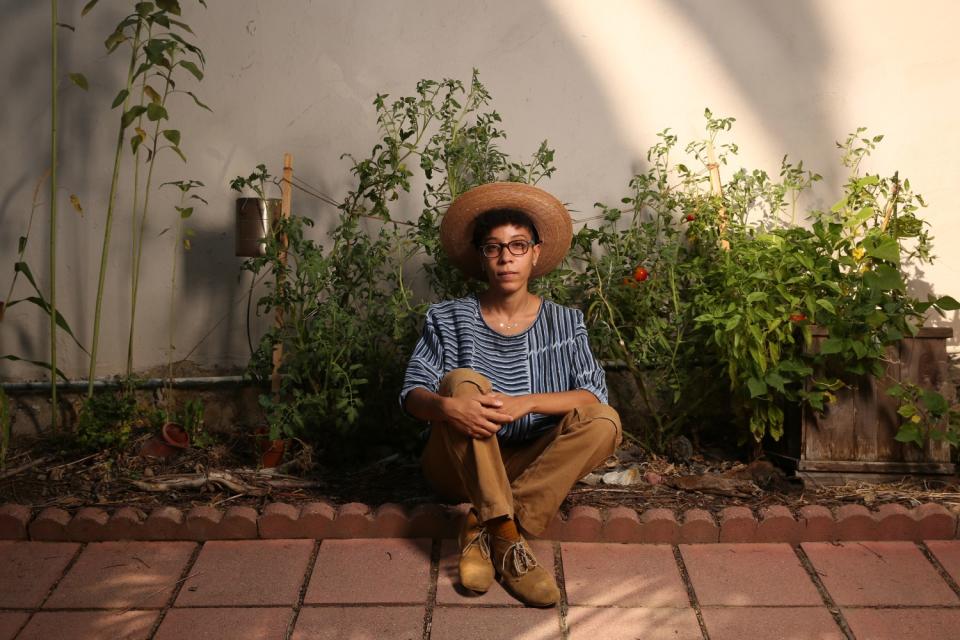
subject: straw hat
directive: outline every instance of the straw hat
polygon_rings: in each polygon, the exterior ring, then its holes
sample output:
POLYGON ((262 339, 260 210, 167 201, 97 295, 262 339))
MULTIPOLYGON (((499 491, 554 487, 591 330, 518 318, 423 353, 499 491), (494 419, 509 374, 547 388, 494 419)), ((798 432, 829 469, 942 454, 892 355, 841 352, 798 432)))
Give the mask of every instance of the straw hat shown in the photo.
POLYGON ((497 209, 514 209, 527 214, 532 221, 542 244, 538 261, 531 274, 532 279, 550 272, 560 264, 571 246, 573 232, 571 217, 562 203, 546 191, 528 184, 512 182, 494 182, 475 187, 457 197, 445 213, 440 226, 440 238, 442 246, 452 263, 468 276, 480 280, 485 280, 481 267, 481 258, 472 240, 475 221, 480 214, 497 209))

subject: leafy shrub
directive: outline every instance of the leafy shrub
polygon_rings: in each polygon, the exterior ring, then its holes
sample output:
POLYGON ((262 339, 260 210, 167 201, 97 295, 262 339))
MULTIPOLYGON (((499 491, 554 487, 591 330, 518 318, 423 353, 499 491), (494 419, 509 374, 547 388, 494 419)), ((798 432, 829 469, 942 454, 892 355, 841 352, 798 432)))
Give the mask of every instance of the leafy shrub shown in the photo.
POLYGON ((705 111, 707 138, 687 145, 684 151, 699 167, 669 161, 678 139, 666 129, 648 153, 649 170, 633 177, 621 208, 598 203, 600 224, 579 230, 566 269, 553 284, 553 291, 584 307, 595 346, 602 358, 623 362, 635 379, 653 422, 644 435, 648 444, 659 451, 673 434, 692 429, 711 405, 729 403, 742 437, 781 437, 786 404, 804 402, 821 411, 836 390, 864 374, 882 375, 885 346, 915 332, 927 308, 956 309, 956 302, 949 296, 923 303, 907 295, 901 269, 909 260, 918 265, 930 260, 930 237, 917 213, 924 201, 896 176, 860 175, 859 166, 881 137, 867 138, 860 129, 842 144, 844 164, 852 171, 840 201, 827 212, 812 211, 808 227, 796 225, 798 195, 821 177, 784 159, 778 180, 759 170, 740 169, 721 187, 717 168, 738 151, 735 144, 718 145, 718 135, 731 129, 733 118, 717 118, 705 111), (813 322, 827 328, 830 336, 818 352, 811 352, 813 322))
MULTIPOLYGON (((902 269, 931 260, 931 238, 918 212, 925 202, 897 175, 862 174, 859 165, 881 139, 857 131, 840 145, 850 175, 839 201, 828 211, 810 211, 806 226, 799 224, 799 198, 820 176, 784 158, 776 179, 762 170, 739 169, 723 184, 719 172, 739 150, 722 139, 735 121, 705 112, 707 137, 687 144, 676 162, 678 138, 665 129, 647 155, 649 169, 632 177, 618 207, 597 202, 598 215, 579 228, 564 266, 534 283, 534 289, 559 303, 583 308, 598 357, 625 365, 637 383, 651 421, 643 436, 649 446, 660 451, 675 434, 688 432, 718 406, 728 407, 741 439, 779 438, 784 429, 784 407, 803 402, 821 411, 839 389, 865 373, 881 374, 885 346, 915 332, 926 310, 960 308, 949 296, 922 302, 907 295, 902 269), (830 335, 819 351, 811 350, 813 323, 826 327, 830 335)), ((465 281, 447 262, 439 244, 439 223, 448 204, 469 187, 495 180, 536 182, 554 173, 553 152, 544 141, 528 162, 512 161, 498 146, 505 137, 498 114, 488 107, 491 98, 475 73, 468 88, 457 80, 420 81, 414 95, 394 99, 379 94, 374 101, 381 138, 365 159, 350 158, 357 183, 341 204, 328 250, 304 236, 309 220, 296 216, 280 224, 263 257, 248 260, 244 268, 256 274, 268 268, 277 276, 260 309, 281 311, 285 323, 267 333, 251 361, 251 373, 269 376, 275 346, 284 345, 280 397, 261 397, 274 435, 322 438, 329 434, 384 434, 383 426, 404 422, 393 400, 428 301, 459 296, 482 285, 465 281), (401 195, 410 191, 415 170, 423 172, 423 206, 416 221, 399 220, 394 212, 401 195), (410 266, 422 263, 430 293, 419 299, 409 286, 410 266)))
POLYGON ((137 416, 137 407, 135 398, 131 392, 119 391, 99 393, 85 399, 80 410, 75 440, 75 445, 80 449, 86 451, 95 451, 107 449, 120 449, 128 443, 133 429, 133 423, 137 416))
POLYGON ((271 437, 298 437, 330 445, 330 436, 337 436, 337 452, 368 448, 374 440, 413 448, 410 430, 419 427, 401 415, 396 399, 407 360, 419 334, 419 325, 430 300, 462 295, 474 288, 446 261, 439 244, 439 221, 449 202, 466 189, 493 180, 536 181, 553 173, 553 153, 544 141, 529 162, 512 161, 497 145, 505 138, 497 112, 484 110, 491 98, 475 72, 468 88, 459 80, 419 81, 415 94, 390 101, 388 95, 378 95, 374 101, 381 138, 365 159, 349 157, 356 183, 342 203, 327 248, 306 236, 313 221, 298 215, 278 222, 266 245, 265 255, 247 260, 243 268, 255 274, 273 272, 268 292, 257 305, 264 312, 280 311, 284 322, 266 333, 252 357, 249 372, 260 380, 270 377, 274 347, 283 345, 280 395, 261 394, 260 401, 271 427, 271 437), (392 215, 402 193, 409 193, 414 172, 418 168, 425 182, 421 213, 416 221, 403 221, 392 215), (418 300, 406 280, 411 264, 422 264, 432 297, 418 300))

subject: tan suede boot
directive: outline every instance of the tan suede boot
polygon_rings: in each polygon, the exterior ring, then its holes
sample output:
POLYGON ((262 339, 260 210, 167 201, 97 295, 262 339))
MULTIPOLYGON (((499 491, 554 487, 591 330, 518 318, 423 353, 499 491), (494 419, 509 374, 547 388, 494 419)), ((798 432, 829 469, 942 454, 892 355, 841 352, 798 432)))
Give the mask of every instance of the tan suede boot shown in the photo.
POLYGON ((496 578, 490 551, 490 537, 488 532, 479 520, 475 511, 471 509, 465 517, 459 536, 459 546, 460 550, 459 567, 460 582, 465 588, 478 593, 485 593, 496 578))
POLYGON ((495 567, 505 588, 525 604, 538 607, 547 607, 556 605, 560 599, 559 590, 552 574, 537 562, 527 541, 521 537, 517 542, 496 536, 492 536, 492 552, 495 567))

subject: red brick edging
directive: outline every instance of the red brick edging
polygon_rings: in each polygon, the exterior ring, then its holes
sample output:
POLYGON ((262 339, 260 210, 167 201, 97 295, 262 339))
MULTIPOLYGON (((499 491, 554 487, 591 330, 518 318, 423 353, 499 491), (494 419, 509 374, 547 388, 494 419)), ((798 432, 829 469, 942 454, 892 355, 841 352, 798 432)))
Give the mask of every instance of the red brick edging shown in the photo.
MULTIPOLYGON (((122 507, 110 512, 98 507, 83 507, 72 515, 64 509, 48 507, 35 514, 30 506, 7 503, 0 506, 0 540, 87 541, 118 540, 193 540, 277 538, 455 538, 458 522, 467 507, 424 504, 411 508, 397 504, 384 504, 374 508, 362 503, 347 503, 338 508, 324 501, 301 504, 269 503, 259 512, 252 507, 236 506, 222 510, 208 506, 195 507, 186 513, 174 507, 159 507, 148 513, 134 507, 122 507)), ((784 506, 765 507, 757 517, 748 507, 734 506, 724 508, 717 517, 703 509, 688 509, 678 516, 670 509, 654 508, 639 512, 623 506, 602 510, 587 506, 575 506, 564 516, 557 515, 541 538, 565 541, 638 543, 780 542, 863 540, 919 540, 960 538, 957 516, 940 504, 928 503, 909 509, 897 504, 886 504, 873 511, 861 505, 843 505, 834 511, 822 506, 805 506, 795 512, 784 506)))

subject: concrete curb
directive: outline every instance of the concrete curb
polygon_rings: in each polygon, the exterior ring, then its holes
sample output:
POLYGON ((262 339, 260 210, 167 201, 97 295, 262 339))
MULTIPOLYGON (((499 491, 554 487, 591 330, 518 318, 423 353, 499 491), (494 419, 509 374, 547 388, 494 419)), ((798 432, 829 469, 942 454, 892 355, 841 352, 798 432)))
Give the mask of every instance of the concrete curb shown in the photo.
MULTIPOLYGON (((185 512, 173 507, 158 507, 147 513, 135 507, 120 507, 111 512, 97 507, 83 507, 72 513, 52 506, 35 512, 30 506, 8 503, 0 505, 0 540, 76 541, 81 542, 116 540, 192 540, 298 538, 454 538, 467 505, 420 504, 414 507, 389 503, 373 507, 359 502, 337 506, 320 501, 297 504, 269 503, 260 511, 248 506, 232 506, 224 510, 202 505, 185 512)), ((795 512, 784 506, 768 506, 756 514, 744 506, 725 507, 717 517, 703 509, 689 509, 678 515, 666 508, 652 508, 639 513, 623 506, 602 510, 587 506, 575 506, 566 514, 556 516, 541 538, 575 542, 661 543, 748 542, 802 542, 856 540, 923 540, 960 538, 957 516, 938 503, 925 503, 911 509, 893 503, 872 511, 861 505, 844 505, 833 511, 823 506, 804 506, 795 512)))

